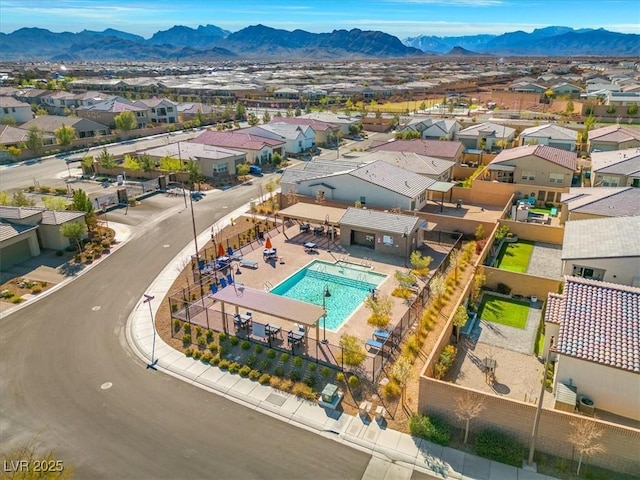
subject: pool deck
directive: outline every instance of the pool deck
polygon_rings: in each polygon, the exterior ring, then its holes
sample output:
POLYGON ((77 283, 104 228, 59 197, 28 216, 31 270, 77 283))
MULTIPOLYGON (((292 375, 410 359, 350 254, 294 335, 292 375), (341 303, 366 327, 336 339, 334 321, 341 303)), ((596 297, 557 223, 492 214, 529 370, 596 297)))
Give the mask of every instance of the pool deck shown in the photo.
MULTIPOLYGON (((301 233, 297 224, 288 228, 282 234, 282 225, 278 225, 280 232, 271 237, 272 246, 277 249, 278 258, 267 262, 263 258, 263 247, 254 243, 252 247, 245 247, 241 250, 244 259, 256 261, 259 268, 238 267, 234 264, 235 281, 249 287, 261 289, 271 288, 316 259, 332 263, 346 257, 346 267, 350 264, 356 268, 362 268, 366 257, 371 266, 365 270, 388 275, 378 288, 378 294, 391 296, 394 302, 391 326, 406 313, 409 307, 405 300, 390 295, 397 285, 394 275, 396 270, 406 271, 403 257, 379 254, 369 249, 361 247, 342 247, 337 239, 333 241, 325 236, 315 236, 311 233, 301 233), (318 244, 317 253, 306 253, 303 244, 310 241, 318 244)), ((342 325, 336 332, 326 330, 326 338, 331 344, 338 345, 342 334, 348 333, 364 340, 372 337, 373 327, 366 323, 371 311, 361 305, 342 325)), ((450 247, 446 245, 429 244, 428 254, 434 258, 431 268, 435 269, 447 253, 450 247)), ((253 316, 255 321, 279 326, 285 331, 294 329, 294 325, 284 320, 265 317, 257 311, 253 316)), ((311 328, 309 335, 315 339, 315 330, 311 328)), ((320 319, 320 338, 323 334, 322 323, 320 319)), ((210 309, 220 308, 215 304, 210 309)))

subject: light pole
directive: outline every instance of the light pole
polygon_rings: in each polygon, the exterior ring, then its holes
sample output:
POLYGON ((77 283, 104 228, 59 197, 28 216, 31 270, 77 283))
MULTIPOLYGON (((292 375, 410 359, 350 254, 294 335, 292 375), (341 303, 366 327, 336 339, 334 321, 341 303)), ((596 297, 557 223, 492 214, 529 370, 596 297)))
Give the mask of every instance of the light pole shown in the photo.
POLYGON ((323 311, 324 309, 323 318, 323 340, 320 342, 325 345, 328 344, 328 340, 326 338, 326 298, 330 297, 331 295, 327 284, 325 286, 322 299, 323 301, 323 311))
POLYGON ((144 293, 145 300, 143 300, 143 303, 147 303, 149 305, 150 317, 152 325, 153 331, 153 341, 152 348, 151 363, 147 364, 147 369, 151 369, 156 370, 157 359, 154 358, 155 352, 155 347, 156 331, 154 323, 153 314, 151 305, 151 301, 156 297, 144 293))

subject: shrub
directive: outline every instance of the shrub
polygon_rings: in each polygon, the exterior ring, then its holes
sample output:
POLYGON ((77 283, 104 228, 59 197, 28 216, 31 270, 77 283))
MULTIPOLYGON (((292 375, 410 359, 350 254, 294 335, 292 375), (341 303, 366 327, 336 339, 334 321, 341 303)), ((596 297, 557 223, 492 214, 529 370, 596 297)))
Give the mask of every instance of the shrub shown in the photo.
POLYGON ((249 350, 251 346, 251 343, 247 340, 245 340, 241 342, 241 346, 240 344, 242 350, 249 350))
POLYGON ((311 387, 303 383, 297 383, 292 387, 291 392, 299 398, 303 398, 309 400, 315 400, 315 395, 311 387))
POLYGON ((285 392, 288 392, 292 390, 294 384, 293 381, 286 379, 282 379, 280 383, 279 389, 285 392))
POLYGON ((199 335, 196 339, 198 346, 204 348, 206 345, 206 339, 203 335, 199 335))
POLYGON ((284 368, 281 366, 277 366, 274 372, 276 376, 280 377, 284 376, 284 368))
POLYGON ((188 334, 192 333, 191 332, 191 325, 189 323, 185 323, 184 326, 184 332, 188 334))
POLYGON ((196 336, 199 336, 200 335, 202 331, 202 327, 198 325, 196 325, 195 328, 196 336))
POLYGON ((258 344, 258 345, 255 346, 254 351, 258 355, 262 353, 264 349, 263 346, 258 344))
POLYGON ((223 356, 229 353, 230 347, 226 344, 220 344, 218 348, 220 356, 223 356))
POLYGON ((220 357, 217 355, 215 356, 213 356, 209 362, 209 364, 214 366, 218 365, 221 361, 220 357))
POLYGON ((344 383, 345 381, 345 376, 343 372, 337 372, 336 375, 336 381, 341 382, 339 383, 344 383))
POLYGON ((259 377, 258 382, 263 385, 264 385, 270 382, 271 378, 272 377, 268 374, 263 374, 259 377))
POLYGON ((236 373, 240 370, 241 366, 238 362, 234 362, 229 365, 228 369, 230 373, 236 373))
POLYGON ((300 367, 302 366, 304 362, 302 358, 300 357, 296 357, 294 360, 294 364, 296 367, 300 367))
POLYGON ((15 295, 14 292, 8 291, 8 290, 2 293, 2 298, 9 299, 13 297, 15 295))
POLYGON ((214 333, 213 331, 208 329, 206 332, 206 336, 207 342, 211 343, 214 337, 214 333))
POLYGON ((507 285, 503 283, 498 283, 496 289, 497 293, 508 295, 510 295, 511 291, 511 288, 507 285))
POLYGON ((328 378, 331 374, 331 369, 328 367, 326 366, 322 368, 321 373, 324 378, 328 378))
POLYGON ((238 372, 242 377, 247 377, 251 371, 251 367, 250 367, 246 365, 242 367, 241 367, 238 372))
POLYGON ((309 371, 314 372, 316 371, 317 367, 318 366, 314 363, 311 363, 309 366, 309 371))
POLYGON ((184 333, 182 337, 182 344, 186 346, 191 344, 191 335, 187 333, 184 333))
POLYGON ((451 434, 449 425, 445 422, 437 417, 428 417, 415 412, 409 419, 409 427, 411 434, 428 440, 434 443, 446 446, 449 443, 451 434))
POLYGON ((229 368, 230 362, 230 361, 226 359, 222 359, 221 361, 220 359, 219 365, 218 363, 219 368, 225 370, 229 368))
POLYGON ((247 359, 245 363, 249 366, 252 367, 254 366, 257 360, 257 357, 254 355, 250 355, 247 359))
POLYGON ((351 375, 350 377, 349 375, 348 383, 351 388, 356 388, 360 385, 360 381, 358 377, 355 375, 351 375))
POLYGON ((192 357, 193 355, 193 349, 189 348, 187 348, 184 353, 188 357, 192 357))
POLYGON ((395 380, 391 380, 383 387, 382 391, 382 395, 384 399, 388 401, 397 399, 401 393, 401 388, 395 380))
POLYGON ((210 342, 208 346, 209 351, 213 354, 217 353, 219 349, 219 346, 214 342, 210 342))
POLYGON ((174 332, 178 332, 179 331, 181 327, 181 323, 179 319, 175 319, 174 318, 173 323, 174 332))
POLYGON ((248 375, 248 376, 250 379, 255 381, 259 379, 261 375, 261 372, 257 370, 251 370, 248 375))
POLYGON ((238 337, 233 336, 233 337, 230 338, 230 342, 232 346, 236 346, 238 345, 240 341, 238 337))
POLYGON ((197 360, 198 359, 201 357, 202 353, 201 351, 195 350, 193 353, 193 358, 197 360))
POLYGON ((280 357, 280 361, 284 362, 282 363, 287 363, 289 361, 290 357, 290 355, 286 353, 282 353, 280 357))
POLYGON ((222 332, 219 335, 219 341, 220 343, 224 342, 228 339, 228 335, 226 333, 222 332))
POLYGON ((525 448, 514 438, 501 432, 493 430, 484 430, 477 435, 475 449, 477 455, 510 465, 517 466, 521 466, 525 448))
POLYGON ((35 294, 41 293, 43 289, 41 285, 34 285, 31 290, 32 293, 35 294))
POLYGON ((293 382, 297 382, 301 380, 301 376, 299 371, 295 370, 294 370, 290 372, 289 377, 293 382))
POLYGON ((315 377, 316 376, 308 376, 304 379, 304 383, 311 388, 315 387, 317 381, 315 377))
POLYGON ((279 389, 282 382, 282 379, 276 376, 272 377, 270 377, 268 381, 269 385, 274 388, 279 389))
POLYGON ((276 356, 276 351, 272 349, 269 349, 266 354, 269 359, 274 359, 276 356))
POLYGON ((211 353, 209 352, 204 352, 201 357, 200 360, 204 363, 209 363, 210 361, 213 357, 211 353))
POLYGON ((269 360, 265 359, 261 361, 259 366, 262 371, 268 370, 270 368, 271 364, 271 363, 269 360))

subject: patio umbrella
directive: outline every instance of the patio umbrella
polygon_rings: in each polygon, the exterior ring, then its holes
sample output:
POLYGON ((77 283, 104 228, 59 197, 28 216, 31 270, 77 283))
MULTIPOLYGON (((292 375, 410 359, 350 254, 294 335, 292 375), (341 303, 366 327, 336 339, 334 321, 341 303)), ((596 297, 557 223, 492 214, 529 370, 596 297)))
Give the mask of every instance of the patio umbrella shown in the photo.
POLYGON ((267 249, 272 249, 272 244, 270 238, 271 237, 267 237, 265 245, 266 250, 267 249))
POLYGON ((222 243, 218 243, 217 250, 217 256, 221 257, 225 255, 225 251, 224 246, 222 243))

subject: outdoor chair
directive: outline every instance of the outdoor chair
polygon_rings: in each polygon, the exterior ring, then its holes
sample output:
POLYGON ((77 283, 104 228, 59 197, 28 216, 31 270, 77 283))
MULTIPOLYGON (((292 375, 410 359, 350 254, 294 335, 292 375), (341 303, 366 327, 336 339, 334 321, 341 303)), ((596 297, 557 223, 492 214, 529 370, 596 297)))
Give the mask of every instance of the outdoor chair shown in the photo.
POLYGON ((219 280, 221 288, 225 288, 227 286, 227 282, 225 278, 220 278, 219 280))
POLYGON ((227 282, 229 285, 233 285, 234 284, 234 280, 233 279, 232 274, 228 273, 226 277, 227 281, 227 282))

